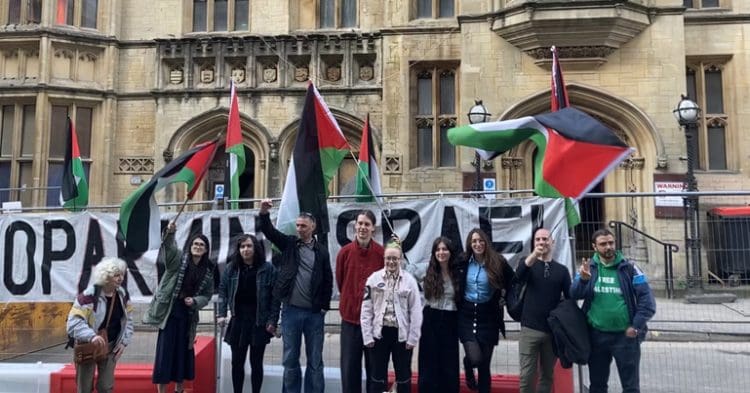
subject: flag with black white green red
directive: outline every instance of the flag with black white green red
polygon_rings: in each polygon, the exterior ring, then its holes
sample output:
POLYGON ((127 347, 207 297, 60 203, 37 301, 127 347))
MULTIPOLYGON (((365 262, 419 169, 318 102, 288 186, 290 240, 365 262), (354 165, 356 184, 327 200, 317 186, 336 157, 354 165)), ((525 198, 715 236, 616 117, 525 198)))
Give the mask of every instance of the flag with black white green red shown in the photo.
POLYGON ((452 144, 472 147, 486 151, 507 151, 525 140, 530 140, 536 145, 538 150, 535 158, 534 189, 539 196, 548 197, 565 197, 579 199, 635 150, 620 140, 613 131, 597 120, 583 112, 572 107, 568 107, 555 112, 503 121, 473 124, 450 129, 448 133, 448 139, 452 144))
POLYGON ((238 99, 233 81, 231 87, 229 115, 226 136, 225 150, 228 156, 227 168, 228 178, 228 193, 229 199, 236 202, 230 202, 230 209, 238 209, 238 202, 235 201, 240 198, 240 176, 244 173, 246 162, 245 151, 242 138, 238 99))
POLYGON ((213 140, 195 146, 171 161, 154 175, 148 182, 143 184, 127 198, 121 204, 119 220, 118 236, 124 241, 126 249, 133 252, 142 252, 158 248, 160 240, 160 214, 154 194, 169 184, 176 183, 185 183, 187 187, 187 198, 192 199, 199 186, 204 175, 214 158, 218 145, 218 140, 213 140))
MULTIPOLYGON (((556 111, 570 106, 568 95, 563 76, 562 68, 559 59, 559 52, 556 46, 551 46, 552 58, 551 89, 551 111, 556 111)), ((565 203, 568 222, 569 227, 573 227, 580 223, 580 218, 578 201, 567 197, 565 203)))
POLYGON ((570 106, 567 90, 565 85, 561 66, 559 60, 559 56, 558 49, 554 46, 551 47, 552 57, 552 66, 551 89, 551 111, 556 111, 570 106))
POLYGON ((337 173, 342 160, 349 152, 348 144, 334 116, 313 84, 309 83, 296 139, 286 178, 278 213, 277 228, 288 235, 296 232, 295 221, 301 212, 309 213, 316 217, 318 234, 327 234, 329 229, 327 207, 328 187, 332 179, 337 173))
POLYGON ((356 179, 356 191, 355 195, 359 196, 356 200, 359 202, 371 202, 375 201, 374 195, 378 195, 382 194, 379 169, 377 163, 368 114, 363 128, 358 161, 358 169, 356 179))
POLYGON ((74 125, 69 117, 67 119, 66 147, 63 172, 60 195, 60 203, 62 207, 70 211, 80 211, 86 209, 88 202, 88 185, 84 168, 80 153, 77 136, 74 125))

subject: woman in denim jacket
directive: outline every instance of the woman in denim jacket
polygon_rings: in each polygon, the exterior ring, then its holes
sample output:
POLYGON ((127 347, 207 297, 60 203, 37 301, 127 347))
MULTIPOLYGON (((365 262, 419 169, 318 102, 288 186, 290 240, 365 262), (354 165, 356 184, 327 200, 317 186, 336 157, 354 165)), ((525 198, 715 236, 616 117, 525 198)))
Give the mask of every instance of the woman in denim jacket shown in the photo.
POLYGON ((420 293, 416 280, 411 274, 401 271, 402 250, 399 244, 392 242, 386 245, 384 253, 384 268, 374 273, 367 279, 361 313, 361 326, 364 345, 371 351, 371 393, 386 391, 388 360, 393 358, 398 393, 411 392, 411 361, 413 349, 419 341, 422 322, 422 307, 420 293))
POLYGON ((266 346, 274 332, 274 322, 271 316, 272 289, 276 276, 275 268, 265 260, 265 252, 263 246, 254 235, 244 234, 238 238, 234 255, 229 258, 219 286, 219 310, 217 322, 222 325, 229 321, 224 341, 230 345, 232 352, 232 380, 235 393, 242 393, 245 373, 244 366, 249 347, 250 353, 252 393, 260 393, 263 379, 263 359, 266 346), (228 308, 231 312, 231 319, 226 317, 228 308))

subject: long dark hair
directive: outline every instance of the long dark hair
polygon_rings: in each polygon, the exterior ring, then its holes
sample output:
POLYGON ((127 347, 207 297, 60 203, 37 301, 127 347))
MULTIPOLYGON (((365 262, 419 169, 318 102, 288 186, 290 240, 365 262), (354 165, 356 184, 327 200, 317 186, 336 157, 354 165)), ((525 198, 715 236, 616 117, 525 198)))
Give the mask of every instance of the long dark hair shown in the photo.
POLYGON ((436 239, 433 243, 430 259, 424 280, 424 292, 425 298, 430 300, 437 299, 443 296, 444 290, 441 266, 435 255, 439 245, 444 243, 450 254, 448 262, 448 271, 454 290, 458 291, 458 274, 459 266, 457 262, 457 252, 451 240, 442 236, 436 239))
POLYGON ((484 240, 485 244, 484 254, 482 257, 485 269, 487 273, 490 284, 496 289, 503 289, 504 285, 504 281, 503 272, 504 268, 507 263, 506 259, 500 254, 495 251, 489 238, 485 232, 479 228, 474 228, 469 233, 466 239, 465 248, 465 254, 464 258, 468 261, 471 256, 473 256, 473 251, 471 247, 471 242, 472 236, 476 233, 484 240))
POLYGON ((253 235, 249 234, 243 234, 238 236, 235 242, 234 252, 229 261, 233 267, 241 266, 244 262, 239 250, 242 243, 248 240, 251 240, 253 245, 253 265, 257 267, 261 266, 265 261, 265 252, 263 244, 253 235))
POLYGON ((204 242, 205 246, 205 252, 202 256, 199 264, 207 263, 211 263, 209 258, 210 252, 210 246, 208 238, 204 235, 200 233, 196 233, 190 237, 186 249, 187 247, 186 253, 188 257, 192 258, 191 248, 193 243, 195 239, 200 239, 204 242))

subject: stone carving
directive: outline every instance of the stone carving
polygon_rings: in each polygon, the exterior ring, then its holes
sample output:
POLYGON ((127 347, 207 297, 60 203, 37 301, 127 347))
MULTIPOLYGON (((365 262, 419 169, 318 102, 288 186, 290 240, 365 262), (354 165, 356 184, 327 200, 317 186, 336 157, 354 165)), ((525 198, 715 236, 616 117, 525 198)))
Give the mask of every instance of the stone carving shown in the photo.
POLYGON ((385 159, 384 174, 388 175, 393 174, 399 174, 402 172, 401 165, 401 157, 397 155, 385 155, 385 159))
POLYGON ((262 76, 263 81, 267 83, 272 83, 276 81, 277 79, 277 69, 275 65, 273 64, 266 64, 268 65, 264 65, 262 76))
POLYGON ((239 67, 234 67, 231 71, 231 78, 234 82, 235 83, 241 83, 245 81, 246 77, 246 75, 244 67, 243 67, 237 66, 239 67))
POLYGON ((153 157, 120 157, 118 166, 117 173, 126 174, 152 174, 154 171, 154 161, 153 157))
POLYGON ((208 84, 213 82, 214 80, 214 71, 213 67, 208 66, 210 67, 205 67, 201 69, 200 74, 200 79, 201 83, 208 84))
POLYGON ((294 80, 298 82, 303 82, 307 80, 308 80, 309 74, 309 69, 307 65, 297 65, 294 72, 294 80))
POLYGON ((372 65, 366 64, 359 67, 359 79, 363 81, 369 81, 373 79, 374 77, 374 69, 372 65))
MULTIPOLYGON (((558 51, 560 59, 575 58, 605 58, 616 50, 616 48, 608 46, 576 46, 574 47, 559 47, 558 51)), ((529 55, 537 60, 546 59, 552 59, 552 53, 549 48, 537 48, 525 51, 529 55)))
POLYGON ((336 64, 329 66, 326 70, 326 78, 328 81, 335 82, 339 81, 341 78, 341 69, 340 65, 336 64))
POLYGON ((162 154, 163 156, 164 161, 167 163, 171 162, 174 158, 174 151, 172 150, 165 149, 162 154))
POLYGON ((171 69, 169 76, 169 80, 170 84, 181 84, 183 81, 184 77, 182 68, 178 67, 176 67, 171 69))

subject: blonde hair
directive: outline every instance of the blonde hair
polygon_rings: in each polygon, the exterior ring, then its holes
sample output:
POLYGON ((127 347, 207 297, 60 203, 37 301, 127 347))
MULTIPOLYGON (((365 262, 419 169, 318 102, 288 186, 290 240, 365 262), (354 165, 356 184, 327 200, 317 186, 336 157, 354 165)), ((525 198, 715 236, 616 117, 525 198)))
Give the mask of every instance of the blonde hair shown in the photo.
POLYGON ((121 274, 125 275, 127 268, 126 262, 121 259, 112 257, 102 259, 99 263, 97 263, 94 267, 92 274, 95 285, 101 286, 105 285, 110 278, 116 276, 117 274, 121 274))

